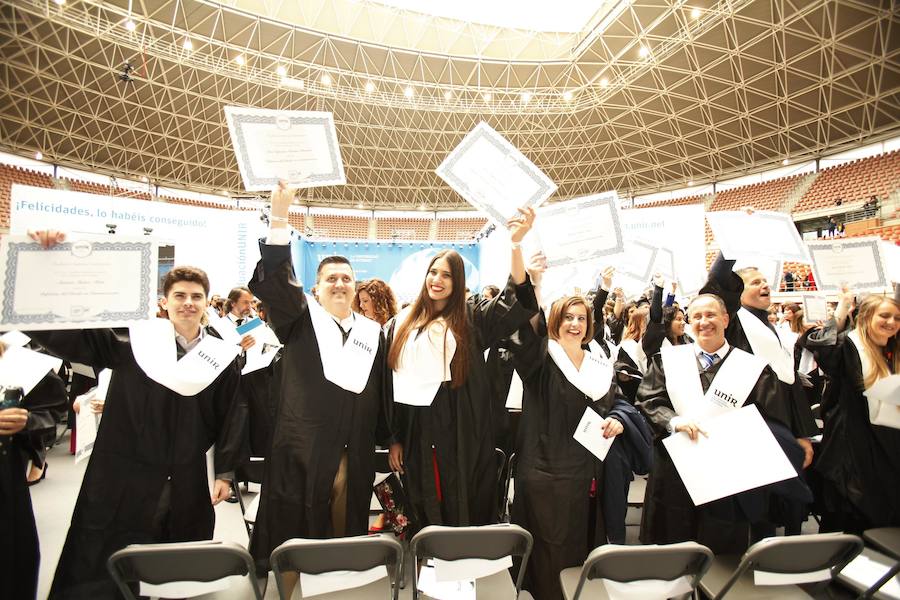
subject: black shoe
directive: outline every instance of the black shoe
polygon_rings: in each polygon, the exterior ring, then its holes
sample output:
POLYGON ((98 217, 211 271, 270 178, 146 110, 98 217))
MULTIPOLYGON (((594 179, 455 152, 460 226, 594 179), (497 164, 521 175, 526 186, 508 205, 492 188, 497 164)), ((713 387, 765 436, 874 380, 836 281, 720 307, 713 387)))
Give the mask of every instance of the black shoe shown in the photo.
POLYGON ((238 503, 238 499, 236 495, 232 492, 231 496, 225 500, 228 504, 229 503, 233 504, 238 503))

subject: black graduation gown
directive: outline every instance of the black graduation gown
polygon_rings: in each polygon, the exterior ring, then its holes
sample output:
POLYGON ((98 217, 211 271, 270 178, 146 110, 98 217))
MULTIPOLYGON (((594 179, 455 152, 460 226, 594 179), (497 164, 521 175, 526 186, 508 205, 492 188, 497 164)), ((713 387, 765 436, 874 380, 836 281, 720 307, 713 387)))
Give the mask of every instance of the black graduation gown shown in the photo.
MULTIPOLYGON (((744 288, 743 282, 739 275, 733 272, 734 260, 726 260, 720 252, 709 272, 709 278, 700 293, 709 293, 717 295, 724 301, 729 317, 729 323, 725 333, 726 340, 731 345, 752 354, 753 350, 737 314, 741 306, 740 298, 744 288)), ((778 381, 778 385, 784 388, 784 398, 790 408, 790 420, 787 424, 797 438, 810 437, 818 434, 818 428, 804 392, 801 379, 797 377, 793 385, 778 381)), ((772 335, 777 335, 773 330, 772 335)))
MULTIPOLYGON (((492 418, 492 385, 483 354, 486 349, 511 334, 537 312, 537 304, 530 281, 517 286, 510 279, 505 289, 494 298, 467 305, 469 329, 469 366, 466 380, 459 388, 451 388, 450 382, 442 383, 431 405, 426 407, 390 403, 390 421, 392 439, 402 444, 404 451, 404 469, 403 482, 414 512, 416 529, 432 524, 457 526, 480 525, 496 522, 498 465, 495 457, 492 418), (434 480, 437 472, 440 490, 434 480)), ((391 321, 388 328, 387 348, 392 343, 396 321, 391 321)), ((385 375, 392 399, 392 371, 385 375)))
MULTIPOLYGON (((741 554, 749 545, 749 524, 768 520, 771 494, 806 502, 812 501, 807 487, 797 478, 748 491, 695 507, 662 441, 669 434, 667 427, 672 417, 676 416, 666 388, 666 377, 661 361, 651 361, 638 392, 638 407, 653 427, 656 438, 654 445, 654 457, 643 508, 640 539, 644 544, 662 544, 693 540, 710 547, 714 553, 741 554)), ((803 462, 803 451, 786 425, 790 419, 788 406, 782 396, 784 392, 771 368, 766 365, 743 406, 755 404, 794 467, 799 471, 803 462)), ((701 388, 706 392, 725 360, 700 373, 701 388)))
POLYGON ((384 342, 380 335, 376 356, 365 388, 359 395, 344 389, 325 378, 315 332, 303 290, 294 277, 289 246, 259 244, 262 257, 248 286, 269 308, 269 324, 285 347, 275 372, 281 384, 270 452, 266 462, 262 493, 250 551, 261 569, 266 566, 272 550, 289 538, 327 538, 333 536, 330 502, 334 479, 345 447, 348 456, 347 472, 346 536, 366 534, 368 527, 368 511, 375 469, 374 458, 376 431, 383 400, 384 342))
POLYGON ((864 394, 862 366, 856 346, 847 337, 849 330, 838 333, 833 318, 823 330, 813 330, 802 340, 806 348, 814 352, 820 367, 830 379, 822 404, 825 428, 815 467, 825 480, 823 503, 826 511, 822 523, 824 530, 843 530, 858 534, 871 527, 900 527, 900 430, 872 424, 869 419, 868 405, 864 394))
POLYGON ((628 486, 632 478, 632 470, 646 474, 651 458, 651 431, 641 415, 627 402, 614 379, 610 381, 607 393, 594 402, 568 380, 547 352, 547 339, 528 332, 526 327, 519 333, 524 345, 515 349, 516 367, 522 377, 524 390, 522 421, 519 436, 512 521, 533 533, 534 546, 527 570, 525 586, 537 599, 563 599, 558 575, 562 569, 580 565, 594 547, 610 542, 624 544, 628 486), (602 416, 617 418, 625 428, 611 447, 605 461, 601 462, 572 437, 588 405, 602 416), (592 479, 597 482, 597 499, 590 498, 592 479))
POLYGON ((25 476, 27 449, 38 439, 54 436, 57 417, 65 413, 66 405, 66 392, 62 381, 54 372, 49 372, 24 398, 21 406, 29 411, 28 419, 25 429, 12 436, 0 436, 0 598, 19 599, 34 599, 37 592, 39 560, 39 543, 30 496, 25 476))
MULTIPOLYGON (((98 372, 104 368, 113 369, 101 426, 83 480, 50 593, 52 599, 86 599, 119 597, 118 590, 108 573, 106 563, 112 553, 130 544, 212 539, 215 518, 207 480, 206 451, 215 443, 215 473, 234 471, 242 443, 245 406, 238 393, 239 372, 234 361, 208 387, 195 396, 185 397, 150 379, 136 363, 126 331, 92 330, 27 333, 56 356, 95 367, 98 372), (170 484, 169 515, 163 524, 154 523, 163 489, 170 484)), ((178 343, 172 338, 173 352, 178 343)))

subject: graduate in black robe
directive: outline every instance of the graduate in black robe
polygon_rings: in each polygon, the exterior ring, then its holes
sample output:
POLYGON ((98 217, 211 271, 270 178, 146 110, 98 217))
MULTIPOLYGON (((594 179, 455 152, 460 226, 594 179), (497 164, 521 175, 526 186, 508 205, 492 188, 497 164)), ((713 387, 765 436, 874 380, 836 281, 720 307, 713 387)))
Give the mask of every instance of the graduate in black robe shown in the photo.
MULTIPOLYGON (((235 361, 222 365, 207 386, 193 395, 182 395, 150 377, 138 363, 130 331, 96 329, 29 332, 29 336, 55 355, 90 366, 98 370, 113 369, 100 426, 75 507, 49 596, 55 600, 112 598, 121 597, 105 566, 110 555, 130 544, 203 540, 212 538, 215 518, 213 504, 227 498, 232 484, 226 478, 239 463, 243 443, 246 405, 239 396, 239 372, 235 361), (206 452, 214 445, 217 480, 211 497, 207 476, 206 452)), ((180 358, 207 336, 217 337, 213 330, 200 327, 201 316, 206 307, 209 283, 204 272, 190 267, 176 267, 164 280, 169 319, 175 331, 168 347, 180 358), (177 332, 193 330, 193 340, 177 332)), ((168 385, 178 386, 162 374, 168 385)), ((55 239, 55 232, 41 233, 55 239)))
POLYGON ((388 327, 389 380, 394 401, 390 406, 391 447, 390 460, 393 469, 402 472, 404 485, 413 509, 416 529, 433 524, 464 526, 488 524, 496 521, 498 465, 495 457, 492 420, 492 386, 483 355, 484 351, 519 328, 537 309, 534 293, 527 276, 518 242, 530 228, 535 211, 527 209, 523 219, 511 223, 513 246, 510 278, 500 296, 471 305, 465 301, 465 272, 461 257, 455 251, 441 251, 433 258, 418 298, 407 312, 401 312, 388 327), (402 359, 407 347, 405 343, 427 345, 434 335, 445 340, 451 332, 458 347, 451 357, 446 348, 435 348, 439 379, 425 393, 432 397, 413 399, 428 406, 405 405, 402 389, 396 385, 396 377, 418 377, 427 365, 404 364, 402 359), (408 314, 425 319, 421 326, 407 327, 404 339, 395 342, 408 314), (433 333, 432 327, 439 328, 442 333, 433 333), (396 363, 389 358, 395 351, 396 363))
POLYGON ((815 354, 820 367, 830 379, 822 403, 822 411, 825 427, 815 468, 824 478, 823 497, 819 499, 824 508, 821 529, 825 531, 843 531, 859 534, 870 527, 900 527, 900 436, 900 429, 871 423, 868 401, 863 393, 881 377, 897 373, 900 365, 897 330, 900 325, 900 303, 889 298, 870 296, 861 303, 856 328, 845 328, 845 323, 852 299, 850 294, 844 294, 833 319, 829 320, 824 329, 815 329, 801 339, 801 343, 815 354), (866 355, 864 339, 870 340, 872 355, 866 355), (879 365, 875 361, 880 362, 881 375, 873 373, 879 365))
MULTIPOLYGON (((666 374, 662 361, 652 361, 638 391, 638 407, 653 427, 655 438, 653 463, 646 493, 641 525, 641 542, 647 544, 662 544, 693 540, 710 547, 714 553, 742 554, 750 543, 749 524, 768 520, 771 494, 808 502, 812 497, 807 487, 796 478, 724 498, 699 506, 694 505, 662 441, 672 433, 673 421, 676 415, 666 384, 666 374)), ((803 453, 787 426, 790 421, 790 410, 772 368, 765 366, 743 405, 755 404, 793 466, 799 470, 803 461, 803 453)), ((711 348, 727 349, 725 356, 705 370, 697 363, 701 386, 704 393, 708 390, 718 372, 735 348, 727 345, 724 334, 727 314, 712 295, 704 295, 696 298, 689 308, 693 335, 699 342, 702 336, 716 337, 708 344, 711 348)), ((698 436, 698 425, 686 422, 685 431, 693 427, 693 437, 698 436)))
POLYGON ((535 539, 524 586, 535 598, 559 599, 563 597, 558 575, 562 569, 580 565, 594 547, 610 542, 624 544, 628 486, 633 470, 646 474, 651 458, 651 432, 643 417, 627 401, 616 383, 613 366, 593 339, 588 304, 580 297, 567 297, 557 301, 551 309, 548 328, 556 329, 556 335, 547 336, 547 328, 540 326, 537 334, 528 324, 520 330, 514 357, 524 388, 522 421, 518 445, 512 521, 530 531, 535 539), (603 462, 572 437, 588 406, 607 420, 610 437, 616 438, 603 462), (595 371, 605 373, 606 380, 594 380, 584 365, 580 370, 589 380, 585 386, 595 399, 570 380, 556 361, 562 360, 567 368, 576 369, 570 358, 560 352, 564 344, 582 351, 587 362, 591 353, 598 353, 605 367, 598 367, 595 371), (565 320, 569 313, 583 318, 576 323, 565 320), (554 356, 547 348, 553 344, 554 356))
POLYGON ((29 492, 25 479, 26 462, 24 458, 37 439, 41 445, 54 440, 57 418, 66 412, 66 392, 62 381, 56 373, 50 372, 22 399, 19 407, 0 411, 0 598, 29 600, 36 598, 40 557, 38 536, 29 492), (12 415, 17 415, 21 420, 13 424, 12 415))
POLYGON ((272 225, 266 243, 260 243, 261 259, 248 286, 267 308, 269 323, 284 346, 282 356, 274 371, 280 389, 270 451, 266 462, 259 509, 250 549, 260 571, 266 570, 272 550, 288 539, 362 535, 368 531, 368 512, 375 470, 374 455, 377 425, 382 418, 384 346, 380 325, 350 311, 355 286, 352 268, 343 257, 329 257, 320 265, 317 291, 322 304, 311 305, 293 273, 286 216, 293 193, 282 186, 272 194, 272 225), (336 340, 337 352, 353 351, 357 342, 366 345, 367 367, 341 363, 341 355, 331 358, 330 367, 343 369, 361 388, 355 393, 328 378, 338 379, 324 366, 321 345, 336 340), (340 321, 324 308, 334 302, 348 312, 340 321), (332 493, 338 487, 346 491, 342 506, 332 506, 332 493), (339 472, 347 474, 343 484, 334 485, 339 472), (322 323, 324 337, 320 341, 316 323, 322 323))

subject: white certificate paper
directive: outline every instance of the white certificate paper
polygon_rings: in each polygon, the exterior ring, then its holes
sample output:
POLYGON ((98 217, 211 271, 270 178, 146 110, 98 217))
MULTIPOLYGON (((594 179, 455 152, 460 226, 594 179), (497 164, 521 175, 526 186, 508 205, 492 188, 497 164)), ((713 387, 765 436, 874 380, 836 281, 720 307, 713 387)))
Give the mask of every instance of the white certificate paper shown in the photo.
POLYGON ((48 250, 24 236, 7 236, 0 244, 0 274, 3 284, 0 300, 0 329, 44 330, 124 327, 136 322, 154 318, 157 310, 157 243, 147 238, 122 238, 111 241, 76 241, 59 244, 48 250))
POLYGON ((880 238, 874 236, 846 239, 831 239, 810 241, 808 245, 813 265, 814 277, 818 291, 835 293, 840 292, 844 285, 859 291, 880 291, 891 288, 890 278, 885 265, 880 238))
POLYGON ((601 461, 605 460, 611 446, 615 440, 615 437, 607 438, 604 439, 602 425, 605 419, 590 407, 587 407, 573 435, 574 439, 581 444, 601 461))
POLYGON ((567 265, 582 261, 587 261, 622 252, 624 248, 617 204, 618 200, 615 191, 558 203, 539 209, 535 226, 549 268, 567 265))
POLYGON ((817 294, 813 295, 806 294, 803 298, 803 319, 804 323, 813 324, 819 321, 823 322, 827 320, 827 300, 826 296, 817 294))
POLYGON ((707 220, 726 259, 761 257, 778 260, 808 263, 810 259, 807 249, 789 213, 759 211, 749 214, 743 211, 716 211, 706 213, 707 220))
POLYGON ((481 121, 447 157, 436 170, 436 174, 440 177, 474 207, 484 212, 500 226, 505 226, 510 219, 518 215, 517 209, 523 207, 537 207, 556 191, 557 185, 502 136, 485 123, 481 121))
POLYGON ((332 113, 324 112, 276 110, 225 106, 225 114, 238 165, 247 191, 264 191, 273 189, 281 178, 298 187, 313 187, 345 184, 345 176, 332 113))
POLYGON ((57 371, 62 365, 61 359, 31 350, 23 347, 8 347, 0 360, 0 385, 8 387, 21 387, 25 396, 51 371, 57 371))
POLYGON ((696 442, 690 440, 687 434, 682 432, 670 435, 663 442, 694 504, 698 506, 725 497, 797 476, 796 472, 755 406, 750 405, 701 421, 701 427, 707 432, 708 437, 701 434, 696 442))

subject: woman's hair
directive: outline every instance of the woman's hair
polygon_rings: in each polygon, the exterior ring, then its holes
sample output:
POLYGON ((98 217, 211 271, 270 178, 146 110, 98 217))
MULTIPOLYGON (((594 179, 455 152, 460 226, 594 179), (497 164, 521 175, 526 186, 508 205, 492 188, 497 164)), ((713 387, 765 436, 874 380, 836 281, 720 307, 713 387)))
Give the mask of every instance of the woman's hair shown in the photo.
POLYGON ((375 319, 379 324, 383 325, 390 319, 397 314, 398 310, 395 296, 392 290, 387 283, 380 279, 375 278, 361 282, 357 286, 357 292, 352 305, 355 312, 362 314, 359 298, 359 292, 366 292, 370 297, 375 315, 375 319))
POLYGON ((803 334, 806 328, 804 327, 803 320, 803 309, 798 303, 786 303, 782 308, 782 310, 791 310, 792 315, 789 321, 789 325, 792 332, 799 334, 803 334))
MULTIPOLYGON (((865 388, 869 388, 879 379, 889 376, 891 372, 884 357, 884 353, 871 339, 869 328, 872 319, 881 304, 885 302, 891 304, 896 308, 900 309, 900 304, 891 297, 872 295, 865 298, 859 305, 856 328, 863 346, 863 350, 866 354, 873 368, 871 372, 863 374, 865 388)), ((893 362, 893 373, 900 373, 900 353, 898 353, 898 335, 894 334, 888 341, 885 349, 893 362)))
POLYGON ((594 333, 593 312, 592 308, 583 296, 575 295, 577 296, 564 296, 553 303, 551 307, 547 323, 548 335, 550 339, 559 340, 559 330, 563 322, 565 314, 574 306, 580 305, 584 307, 587 317, 586 321, 587 327, 581 343, 588 343, 593 337, 594 333))
POLYGON ((642 338, 648 321, 649 307, 645 306, 635 308, 628 319, 628 322, 624 333, 621 339, 630 339, 638 341, 642 338))
POLYGON ((673 306, 663 308, 663 322, 665 334, 670 343, 676 345, 678 341, 672 332, 672 324, 679 312, 682 316, 683 322, 685 319, 685 312, 679 307, 673 306))
POLYGON ((411 332, 425 328, 438 318, 444 318, 455 339, 457 348, 451 363, 451 387, 457 388, 463 385, 467 376, 469 364, 469 333, 464 264, 460 255, 453 250, 442 250, 435 255, 430 262, 419 294, 410 307, 409 317, 397 325, 387 359, 388 367, 393 370, 398 369, 403 348, 411 332), (436 261, 442 258, 446 260, 450 268, 452 284, 452 291, 443 310, 439 312, 435 310, 433 300, 428 296, 427 275, 436 261))

